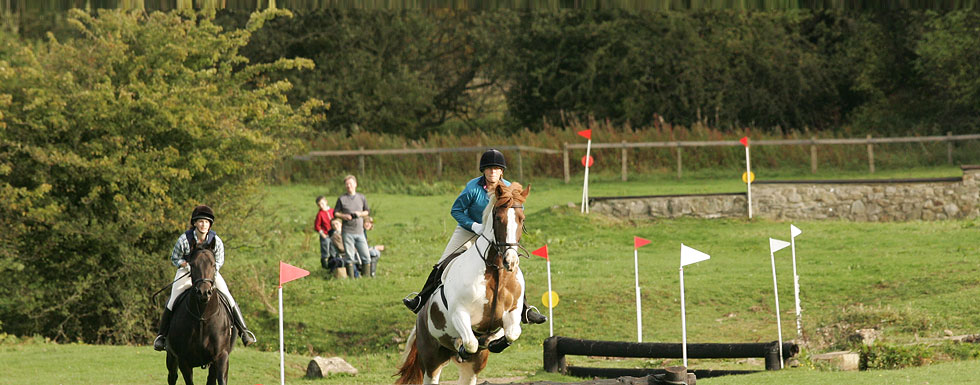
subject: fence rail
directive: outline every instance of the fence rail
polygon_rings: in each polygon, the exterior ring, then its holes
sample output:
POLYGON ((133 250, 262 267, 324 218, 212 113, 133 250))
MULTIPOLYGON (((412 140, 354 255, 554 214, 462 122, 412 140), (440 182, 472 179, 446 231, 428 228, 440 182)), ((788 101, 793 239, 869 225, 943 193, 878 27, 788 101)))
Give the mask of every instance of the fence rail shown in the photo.
MULTIPOLYGON (((626 369, 594 368, 567 366, 566 355, 613 357, 644 358, 683 358, 683 345, 679 343, 652 343, 590 340, 556 336, 546 338, 543 344, 543 362, 545 371, 587 377, 613 375, 644 375, 661 372, 657 370, 630 371, 626 369)), ((799 346, 791 342, 784 342, 780 351, 778 340, 767 343, 699 343, 687 344, 687 357, 703 359, 746 358, 764 358, 766 370, 779 370, 782 366, 781 361, 785 361, 799 353, 799 346)), ((757 371, 715 371, 711 373, 694 371, 698 378, 731 374, 751 373, 757 371)))
MULTIPOLYGON (((875 138, 870 135, 864 138, 819 139, 815 137, 807 139, 758 140, 749 142, 753 146, 810 145, 811 173, 817 173, 818 156, 816 145, 866 145, 870 172, 875 173, 874 150, 872 145, 879 144, 942 142, 947 142, 947 163, 952 164, 953 143, 957 141, 980 140, 980 134, 953 135, 949 132, 944 136, 898 137, 875 138)), ((627 149, 636 148, 672 148, 676 150, 677 177, 681 178, 683 174, 682 147, 701 147, 742 146, 740 142, 736 140, 730 141, 683 141, 649 142, 592 143, 592 149, 621 149, 622 181, 627 181, 628 177, 627 167, 628 159, 627 149)), ((576 143, 570 144, 565 142, 562 149, 563 159, 564 180, 567 184, 570 180, 569 149, 585 149, 587 144, 576 143)))
MULTIPOLYGON (((889 137, 875 138, 869 135, 864 138, 796 139, 758 140, 749 143, 753 146, 810 146, 811 173, 817 173, 818 158, 817 145, 866 145, 869 169, 870 173, 875 173, 874 145, 879 144, 947 142, 947 163, 952 164, 953 143, 959 141, 980 140, 980 134, 953 135, 947 132, 947 135, 906 137, 889 137)), ((294 156, 294 160, 309 160, 314 157, 357 156, 361 175, 365 173, 365 156, 437 154, 436 176, 441 178, 443 166, 441 154, 467 152, 477 152, 475 161, 478 165, 480 156, 487 146, 478 146, 468 147, 379 149, 312 151, 306 154, 294 156)), ((628 149, 649 148, 670 148, 675 150, 676 158, 677 178, 683 177, 683 148, 741 146, 740 141, 683 141, 596 143, 591 144, 593 149, 621 149, 621 180, 628 181, 628 149)), ((565 183, 569 183, 571 170, 569 158, 570 149, 586 149, 587 144, 565 142, 559 150, 517 145, 493 146, 499 150, 516 152, 517 178, 524 181, 523 164, 523 153, 536 153, 550 155, 562 154, 563 175, 565 183)))
MULTIPOLYGON (((369 149, 347 150, 311 151, 305 155, 297 155, 292 158, 296 160, 309 160, 313 157, 352 156, 358 156, 360 176, 365 174, 365 155, 407 155, 430 154, 441 154, 437 157, 436 172, 437 177, 442 175, 443 163, 441 153, 477 152, 476 164, 479 165, 480 157, 487 147, 483 146, 476 146, 472 147, 438 148, 369 149)), ((561 151, 518 145, 493 146, 498 150, 513 151, 517 153, 516 161, 519 180, 524 180, 523 169, 523 153, 557 154, 561 151)))

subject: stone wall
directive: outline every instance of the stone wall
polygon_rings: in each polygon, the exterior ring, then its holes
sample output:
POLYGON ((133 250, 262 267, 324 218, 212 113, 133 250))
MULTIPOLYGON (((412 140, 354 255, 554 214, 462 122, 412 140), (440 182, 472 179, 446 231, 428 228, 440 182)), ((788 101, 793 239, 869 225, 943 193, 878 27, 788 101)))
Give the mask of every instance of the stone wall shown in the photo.
MULTIPOLYGON (((959 218, 977 218, 980 214, 980 166, 963 166, 963 176, 955 178, 888 180, 784 181, 757 182, 753 184, 753 216, 782 220, 805 219, 840 219, 858 221, 884 221, 937 220, 959 218)), ((690 217, 702 218, 747 217, 746 193, 658 196, 616 197, 598 197, 590 199, 590 211, 625 218, 667 218, 690 217)))

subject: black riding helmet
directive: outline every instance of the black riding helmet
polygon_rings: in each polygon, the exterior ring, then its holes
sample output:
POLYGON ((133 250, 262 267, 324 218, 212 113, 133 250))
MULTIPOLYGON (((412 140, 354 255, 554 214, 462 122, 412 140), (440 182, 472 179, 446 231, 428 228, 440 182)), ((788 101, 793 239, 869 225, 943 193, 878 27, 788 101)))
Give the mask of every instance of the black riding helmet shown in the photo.
POLYGON ((506 162, 503 154, 499 151, 495 149, 489 149, 481 156, 479 168, 482 173, 486 168, 491 167, 499 167, 502 169, 506 169, 506 162))
POLYGON ((201 219, 206 219, 213 225, 215 218, 214 214, 211 208, 206 205, 201 205, 194 208, 191 216, 190 223, 193 226, 196 220, 201 219))

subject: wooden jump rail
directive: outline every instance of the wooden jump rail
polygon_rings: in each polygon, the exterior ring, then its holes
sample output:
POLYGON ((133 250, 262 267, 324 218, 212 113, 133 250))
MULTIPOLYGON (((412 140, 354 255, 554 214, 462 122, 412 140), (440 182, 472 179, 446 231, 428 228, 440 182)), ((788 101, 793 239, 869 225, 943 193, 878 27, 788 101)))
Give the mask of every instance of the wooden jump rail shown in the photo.
MULTIPOLYGON (((664 369, 637 369, 599 368, 567 366, 565 356, 571 355, 641 358, 683 358, 682 343, 642 343, 611 341, 587 340, 556 336, 545 339, 543 356, 544 368, 547 372, 555 372, 578 377, 591 377, 614 378, 622 376, 644 376, 664 373, 664 369)), ((688 358, 709 359, 736 358, 764 358, 766 370, 780 370, 778 342, 774 341, 767 343, 696 343, 687 345, 688 358)), ((697 378, 715 377, 725 375, 754 373, 759 371, 749 370, 692 370, 697 378)), ((799 352, 799 347, 794 343, 784 341, 782 361, 794 356, 799 352)))

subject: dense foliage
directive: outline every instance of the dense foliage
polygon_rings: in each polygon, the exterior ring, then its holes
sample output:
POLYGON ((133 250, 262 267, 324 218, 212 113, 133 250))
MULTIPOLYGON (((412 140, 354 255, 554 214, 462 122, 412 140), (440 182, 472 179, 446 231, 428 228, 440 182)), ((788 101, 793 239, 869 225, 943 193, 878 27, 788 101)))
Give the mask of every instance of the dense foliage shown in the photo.
MULTIPOLYGON (((644 12, 619 10, 491 11, 429 11, 331 9, 301 13, 294 19, 273 21, 273 27, 261 30, 242 54, 257 62, 281 57, 311 57, 317 64, 315 71, 282 74, 298 85, 291 93, 302 98, 313 96, 327 100, 335 107, 317 131, 351 133, 363 130, 420 139, 434 132, 457 133, 478 129, 513 133, 525 127, 540 131, 544 121, 564 125, 562 116, 593 117, 635 127, 654 126, 663 121, 688 126, 698 122, 726 130, 756 127, 785 131, 811 129, 892 135, 916 133, 973 132, 980 117, 977 50, 980 19, 974 11, 932 12, 902 10, 863 12, 833 10, 644 12)), ((219 20, 229 26, 242 25, 246 14, 227 10, 219 20)))
POLYGON ((272 69, 309 68, 312 63, 305 60, 281 60, 272 65, 248 65, 238 51, 271 14, 256 14, 245 29, 225 33, 206 16, 154 13, 149 15, 104 12, 97 18, 75 10, 68 16, 75 33, 67 38, 25 43, 9 35, 0 35, 0 229, 0 271, 5 277, 0 284, 0 331, 23 335, 39 334, 62 340, 117 342, 144 341, 159 317, 159 303, 149 303, 150 293, 173 276, 166 261, 177 235, 186 228, 189 212, 196 204, 212 204, 227 237, 235 237, 236 224, 248 217, 250 187, 262 180, 271 161, 296 150, 294 137, 302 133, 315 103, 306 103, 300 111, 289 105, 282 94, 290 88, 289 82, 271 82, 263 74, 272 69))

